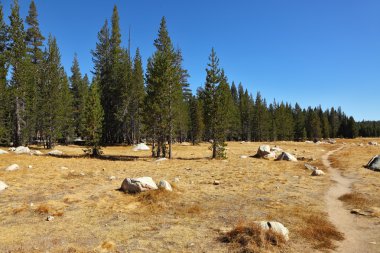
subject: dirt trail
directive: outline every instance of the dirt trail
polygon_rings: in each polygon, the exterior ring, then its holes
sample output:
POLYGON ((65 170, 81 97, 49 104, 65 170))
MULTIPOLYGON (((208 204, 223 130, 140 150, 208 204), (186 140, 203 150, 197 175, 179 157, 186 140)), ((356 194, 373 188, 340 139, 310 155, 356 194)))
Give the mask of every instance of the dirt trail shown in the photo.
POLYGON ((352 178, 343 177, 339 171, 331 166, 329 159, 329 156, 343 148, 341 147, 325 154, 322 158, 323 164, 328 169, 331 179, 335 182, 330 188, 326 195, 326 201, 329 218, 338 229, 340 231, 344 233, 345 239, 338 246, 337 252, 354 253, 359 253, 374 252, 372 247, 369 244, 370 239, 369 238, 368 231, 363 230, 363 224, 358 224, 358 220, 356 216, 351 214, 338 199, 342 195, 351 192, 351 184, 357 180, 352 178))

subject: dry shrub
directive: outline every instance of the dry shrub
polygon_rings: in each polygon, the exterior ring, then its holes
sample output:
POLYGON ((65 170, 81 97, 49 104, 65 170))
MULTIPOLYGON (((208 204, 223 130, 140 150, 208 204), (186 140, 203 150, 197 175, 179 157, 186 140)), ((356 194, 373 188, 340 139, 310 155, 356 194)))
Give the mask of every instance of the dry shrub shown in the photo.
POLYGON ((111 241, 106 241, 102 243, 101 247, 102 249, 111 250, 115 247, 115 244, 111 241))
POLYGON ((302 217, 304 221, 304 226, 300 232, 301 236, 303 237, 313 244, 315 249, 334 249, 336 248, 332 240, 340 241, 344 239, 344 235, 340 232, 337 229, 325 216, 312 214, 312 215, 302 217))
POLYGON ((275 251, 276 249, 281 250, 285 245, 286 241, 284 237, 280 234, 272 230, 261 229, 261 226, 255 223, 251 223, 245 224, 241 222, 235 228, 219 237, 219 241, 230 244, 231 250, 238 252, 247 253, 252 253, 267 252, 268 250, 271 252, 275 251))
POLYGON ((17 214, 27 210, 28 209, 28 205, 26 204, 23 205, 19 207, 15 208, 12 210, 13 214, 17 214))
POLYGON ((35 210, 37 213, 42 214, 49 214, 51 212, 51 208, 47 205, 46 204, 42 204, 38 206, 35 210))
POLYGON ((341 196, 338 199, 356 208, 365 208, 368 204, 369 202, 367 198, 362 194, 355 192, 351 193, 348 193, 341 196))
POLYGON ((169 202, 178 196, 177 195, 177 194, 171 191, 168 191, 164 189, 158 189, 156 190, 151 190, 140 193, 137 197, 138 201, 146 205, 158 204, 164 202, 169 202))

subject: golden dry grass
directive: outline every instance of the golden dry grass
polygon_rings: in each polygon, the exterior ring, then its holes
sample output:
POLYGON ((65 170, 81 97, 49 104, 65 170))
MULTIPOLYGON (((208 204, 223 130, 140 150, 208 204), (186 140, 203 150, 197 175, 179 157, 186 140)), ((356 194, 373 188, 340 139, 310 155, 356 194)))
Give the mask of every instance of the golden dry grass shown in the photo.
POLYGON ((370 203, 368 199, 362 194, 358 193, 354 192, 356 193, 348 193, 343 195, 339 197, 339 201, 340 200, 354 207, 355 208, 362 208, 360 209, 366 208, 368 207, 370 203))
POLYGON ((250 223, 246 224, 241 221, 237 226, 230 231, 223 234, 219 239, 222 243, 227 243, 230 250, 234 252, 249 253, 274 252, 278 252, 284 248, 286 243, 284 236, 272 230, 265 230, 261 228, 258 224, 254 223, 250 223))
MULTIPOLYGON (((209 144, 202 144, 198 146, 184 146, 176 144, 173 151, 174 160, 158 162, 149 157, 150 151, 133 152, 131 147, 104 147, 104 155, 136 157, 129 160, 104 160, 79 157, 65 158, 8 154, 0 156, 0 169, 14 163, 20 164, 21 170, 11 172, 0 170, 0 179, 8 184, 9 188, 0 193, 0 224, 4 233, 0 233, 0 252, 39 252, 49 250, 49 252, 149 252, 153 249, 159 252, 229 252, 229 247, 217 241, 219 231, 230 229, 241 220, 274 220, 283 223, 290 231, 289 245, 282 250, 286 252, 315 252, 315 245, 311 239, 304 236, 302 228, 306 226, 305 220, 309 213, 324 216, 324 195, 330 184, 328 177, 310 177, 310 171, 304 169, 303 162, 271 161, 253 158, 241 159, 241 155, 253 156, 261 143, 241 143, 228 143, 227 160, 210 160, 209 144), (175 178, 180 178, 172 193, 157 191, 134 195, 127 194, 117 191, 125 177, 140 177, 149 175, 156 181, 164 179, 172 183, 175 178), (55 219, 50 222, 45 221, 47 215, 56 215, 55 219), (112 246, 102 246, 104 242, 112 242, 112 246), (220 181, 220 185, 213 185, 214 180, 220 181), (117 180, 110 180, 110 176, 115 176, 117 180), (28 169, 28 165, 32 165, 34 169, 28 169), (296 211, 296 207, 303 207, 296 211)), ((335 149, 338 145, 285 142, 270 143, 299 156, 318 159, 310 163, 318 165, 321 155, 330 150, 335 149)), ((83 154, 82 148, 74 146, 58 146, 57 149, 74 156, 83 154)))

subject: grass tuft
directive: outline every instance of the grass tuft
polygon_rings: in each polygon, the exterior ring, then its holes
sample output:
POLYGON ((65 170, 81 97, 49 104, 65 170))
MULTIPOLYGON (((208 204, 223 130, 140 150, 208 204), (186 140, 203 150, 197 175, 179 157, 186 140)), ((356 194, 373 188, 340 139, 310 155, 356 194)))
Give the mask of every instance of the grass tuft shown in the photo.
POLYGON ((368 199, 362 194, 355 192, 351 193, 348 193, 341 196, 338 199, 356 208, 364 209, 369 203, 368 199))

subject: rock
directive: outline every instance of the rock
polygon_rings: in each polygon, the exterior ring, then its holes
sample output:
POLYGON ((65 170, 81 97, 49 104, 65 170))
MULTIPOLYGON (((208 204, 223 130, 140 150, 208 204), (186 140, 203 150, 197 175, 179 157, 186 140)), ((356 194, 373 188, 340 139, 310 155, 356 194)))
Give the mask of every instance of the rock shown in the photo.
POLYGON ((169 160, 166 158, 160 158, 155 161, 158 162, 169 160))
POLYGON ((151 149, 144 143, 141 143, 137 145, 133 148, 133 151, 147 151, 151 149))
POLYGON ((280 147, 274 146, 276 147, 273 147, 269 150, 276 152, 282 152, 283 151, 280 147))
POLYGON ((305 141, 305 143, 313 144, 315 142, 311 141, 305 141))
POLYGON ((13 151, 17 154, 30 154, 31 151, 30 150, 28 147, 20 146, 18 147, 13 151))
POLYGON ((335 141, 337 140, 333 139, 330 138, 325 141, 330 144, 334 144, 337 142, 335 141))
POLYGON ((111 176, 110 175, 109 180, 112 180, 110 181, 117 179, 116 176, 111 176))
POLYGON ((306 168, 309 170, 314 171, 318 169, 318 167, 313 166, 309 164, 305 164, 307 163, 303 164, 305 165, 305 169, 306 168))
POLYGON ((16 148, 12 147, 7 150, 13 152, 17 149, 16 148))
POLYGON ((8 154, 8 152, 1 149, 0 150, 0 155, 3 154, 8 154))
POLYGON ((216 185, 220 185, 220 181, 216 180, 214 180, 213 184, 216 185))
POLYGON ((321 170, 317 169, 313 171, 311 175, 312 176, 321 176, 326 174, 321 170))
POLYGON ((374 141, 371 141, 367 144, 369 145, 378 146, 378 143, 374 141))
POLYGON ((258 149, 256 156, 262 158, 267 155, 271 153, 271 150, 269 145, 261 145, 258 149))
POLYGON ((49 152, 46 154, 53 156, 59 156, 63 155, 63 152, 58 150, 53 150, 49 152))
POLYGON ((46 221, 53 221, 54 220, 54 216, 49 216, 51 215, 47 216, 46 221))
POLYGON ((245 142, 246 141, 241 141, 240 144, 244 144, 245 142))
POLYGON ((269 159, 267 160, 274 159, 276 158, 276 153, 272 151, 271 152, 263 157, 265 159, 269 159))
POLYGON ((181 146, 191 146, 191 143, 187 142, 183 142, 182 141, 181 146))
POLYGON ((14 171, 20 169, 19 165, 15 164, 13 164, 9 166, 4 170, 9 171, 14 171))
POLYGON ((120 190, 130 193, 137 193, 150 190, 154 190, 158 189, 157 185, 156 184, 151 177, 141 177, 139 178, 125 178, 123 182, 122 183, 120 190))
POLYGON ((368 163, 365 167, 371 170, 378 171, 380 171, 380 155, 376 155, 378 156, 374 156, 368 163))
POLYGON ((158 185, 158 188, 163 189, 168 191, 172 191, 172 187, 171 187, 170 183, 165 180, 161 180, 158 185))
POLYGON ((360 209, 352 209, 351 212, 353 214, 365 216, 372 216, 372 212, 368 211, 364 211, 360 209))
POLYGON ((257 222, 257 223, 262 229, 267 230, 271 229, 272 230, 282 235, 287 242, 289 239, 289 230, 282 224, 278 222, 272 221, 260 221, 262 222, 257 222))
POLYGON ((241 155, 240 158, 245 159, 249 157, 245 155, 241 155))
POLYGON ((29 164, 28 169, 32 169, 33 167, 34 166, 30 165, 29 164))
POLYGON ((40 156, 38 155, 43 155, 43 153, 41 151, 37 150, 32 150, 31 149, 30 154, 40 156))
POLYGON ((179 177, 175 177, 174 179, 174 183, 179 183, 180 182, 180 178, 179 177))
POLYGON ((8 189, 8 185, 2 181, 0 181, 0 191, 2 191, 6 189, 7 187, 8 189))
POLYGON ((64 170, 68 170, 68 168, 63 166, 61 166, 60 169, 64 170))
POLYGON ((285 152, 281 152, 283 153, 277 158, 277 160, 281 160, 292 161, 296 162, 298 161, 296 157, 295 157, 289 153, 285 152))

